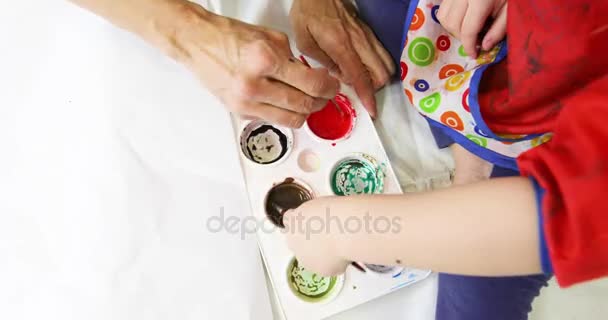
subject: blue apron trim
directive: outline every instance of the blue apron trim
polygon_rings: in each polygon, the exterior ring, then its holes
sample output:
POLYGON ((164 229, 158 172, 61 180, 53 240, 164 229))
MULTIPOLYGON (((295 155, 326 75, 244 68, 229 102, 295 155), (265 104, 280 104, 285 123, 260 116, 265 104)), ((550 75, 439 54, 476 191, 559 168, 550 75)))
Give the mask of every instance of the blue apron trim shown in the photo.
MULTIPOLYGON (((451 146, 454 142, 452 138, 444 132, 444 130, 433 125, 429 122, 428 125, 429 129, 430 129, 433 136, 436 144, 439 149, 443 149, 451 146)), ((427 117, 423 117, 427 120, 427 122, 431 120, 427 117)))
POLYGON ((457 143, 469 151, 481 158, 495 165, 513 170, 519 172, 519 169, 515 159, 498 153, 492 150, 480 146, 469 139, 465 136, 453 129, 445 125, 425 116, 430 124, 441 129, 457 143))
POLYGON ((541 263, 542 269, 545 274, 553 274, 553 269, 548 247, 544 230, 544 218, 543 214, 542 201, 546 192, 546 191, 538 182, 534 177, 529 177, 533 185, 535 191, 538 217, 539 248, 540 253, 541 263))
POLYGON ((407 38, 407 33, 408 35, 410 25, 414 15, 415 11, 418 6, 419 2, 419 0, 411 0, 409 6, 406 17, 402 39, 401 45, 402 51, 405 47, 405 45, 407 38))
POLYGON ((511 142, 530 140, 537 137, 542 136, 542 134, 536 134, 526 135, 525 137, 516 139, 508 138, 504 138, 496 135, 488 126, 481 114, 478 99, 480 81, 482 76, 486 69, 492 65, 500 62, 506 57, 508 48, 505 39, 500 44, 501 48, 494 62, 481 67, 475 71, 471 80, 470 84, 469 103, 472 115, 476 123, 476 126, 488 137, 498 141, 511 142))

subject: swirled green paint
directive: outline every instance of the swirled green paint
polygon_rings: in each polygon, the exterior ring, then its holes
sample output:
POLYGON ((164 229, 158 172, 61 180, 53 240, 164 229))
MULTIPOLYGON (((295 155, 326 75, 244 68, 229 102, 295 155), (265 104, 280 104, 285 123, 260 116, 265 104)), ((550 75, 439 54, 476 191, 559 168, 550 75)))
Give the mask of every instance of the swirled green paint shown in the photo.
POLYGON ((347 196, 361 194, 370 194, 381 193, 383 189, 383 172, 369 162, 355 158, 351 158, 341 161, 334 170, 331 177, 331 188, 335 195, 342 196, 347 196))
POLYGON ((309 271, 300 266, 297 260, 294 259, 288 271, 288 278, 292 291, 299 297, 307 301, 314 302, 322 301, 327 298, 334 289, 335 289, 337 281, 337 277, 325 277, 309 271))

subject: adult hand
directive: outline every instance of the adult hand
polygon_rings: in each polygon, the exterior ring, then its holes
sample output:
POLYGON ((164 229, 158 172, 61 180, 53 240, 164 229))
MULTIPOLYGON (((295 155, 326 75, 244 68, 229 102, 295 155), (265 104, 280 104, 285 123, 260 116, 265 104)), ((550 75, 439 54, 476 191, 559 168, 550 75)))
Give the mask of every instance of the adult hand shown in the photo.
POLYGON ((191 69, 211 92, 220 98, 230 110, 246 117, 259 118, 290 127, 300 127, 310 113, 321 109, 338 92, 339 82, 323 69, 310 69, 293 57, 287 37, 282 33, 213 14, 196 4, 186 0, 71 0, 76 3, 106 18, 115 24, 137 34, 191 69))
POLYGON ((290 127, 301 127, 309 114, 323 108, 327 101, 335 96, 340 88, 338 80, 330 76, 326 69, 310 69, 294 57, 290 49, 288 38, 285 34, 269 29, 248 24, 228 18, 211 14, 193 3, 184 15, 187 27, 182 30, 179 45, 187 53, 183 62, 190 67, 210 91, 220 98, 231 111, 247 117, 259 118, 290 127))
POLYGON ((396 71, 390 55, 378 40, 371 29, 357 17, 357 12, 350 0, 295 0, 291 8, 290 17, 295 34, 295 38, 298 49, 302 52, 318 61, 330 70, 344 82, 353 86, 363 104, 374 118, 376 115, 376 109, 375 92, 389 82, 391 75, 396 71))
POLYGON ((460 39, 467 54, 473 58, 477 58, 480 46, 484 50, 489 50, 505 37, 507 26, 507 0, 444 0, 441 4, 437 14, 437 17, 443 27, 454 36, 460 39), (489 28, 482 39, 479 38, 489 18, 493 18, 489 28), (481 40, 481 46, 478 45, 481 40))

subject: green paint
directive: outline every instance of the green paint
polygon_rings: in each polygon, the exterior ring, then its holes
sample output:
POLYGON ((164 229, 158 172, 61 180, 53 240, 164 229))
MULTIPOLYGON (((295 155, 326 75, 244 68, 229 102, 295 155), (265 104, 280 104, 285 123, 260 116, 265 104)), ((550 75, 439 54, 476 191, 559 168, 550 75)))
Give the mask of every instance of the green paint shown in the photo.
POLYGON ((408 51, 408 55, 411 61, 415 64, 419 66, 424 67, 430 65, 434 61, 435 55, 435 47, 433 42, 429 38, 423 37, 418 37, 411 41, 409 45, 408 51))
POLYGON ((487 147, 487 139, 486 139, 482 137, 470 134, 466 135, 466 137, 473 142, 482 147, 487 147))
POLYGON ((420 100, 419 106, 424 112, 431 113, 435 112, 440 105, 441 101, 441 96, 439 92, 436 92, 420 100))
POLYGON ((296 295, 304 300, 311 302, 320 302, 327 298, 331 292, 335 289, 338 279, 337 277, 324 277, 309 271, 298 265, 298 261, 294 259, 288 270, 288 277, 291 289, 296 295))
POLYGON ((376 161, 366 156, 348 158, 339 163, 333 171, 331 177, 331 188, 335 195, 342 196, 347 196, 359 194, 373 194, 382 193, 384 185, 384 171, 380 167, 373 165, 376 161))

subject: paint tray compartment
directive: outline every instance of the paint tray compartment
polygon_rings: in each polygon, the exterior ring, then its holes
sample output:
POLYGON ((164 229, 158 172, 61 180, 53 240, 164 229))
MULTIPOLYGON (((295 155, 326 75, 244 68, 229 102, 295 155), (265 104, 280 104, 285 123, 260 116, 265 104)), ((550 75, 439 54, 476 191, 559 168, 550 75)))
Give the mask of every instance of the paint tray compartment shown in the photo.
MULTIPOLYGON (((314 123, 295 130, 284 128, 259 120, 242 120, 236 117, 232 118, 236 141, 239 146, 240 159, 253 216, 258 224, 257 236, 262 255, 281 309, 286 320, 313 320, 326 318, 427 278, 430 271, 407 268, 365 265, 366 273, 350 266, 344 275, 336 278, 321 279, 300 268, 288 248, 280 228, 275 226, 281 223, 280 212, 312 198, 331 195, 347 196, 358 193, 400 194, 402 191, 370 117, 352 89, 343 85, 338 99, 348 98, 352 104, 353 120, 352 127, 348 129, 348 122, 342 129, 343 138, 334 139, 315 135, 314 123)), ((348 110, 326 110, 330 112, 351 112, 348 110)))

